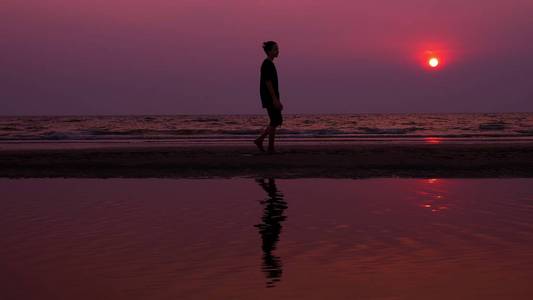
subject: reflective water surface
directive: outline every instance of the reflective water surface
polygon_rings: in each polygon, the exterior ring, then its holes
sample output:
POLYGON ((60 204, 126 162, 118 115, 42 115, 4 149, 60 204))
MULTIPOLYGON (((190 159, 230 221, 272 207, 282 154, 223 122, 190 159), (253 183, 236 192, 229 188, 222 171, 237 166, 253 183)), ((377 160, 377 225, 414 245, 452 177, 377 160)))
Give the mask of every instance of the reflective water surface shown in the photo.
POLYGON ((533 179, 369 179, 363 180, 258 178, 254 179, 211 179, 191 180, 151 179, 0 179, 0 299, 375 299, 533 299, 533 179))

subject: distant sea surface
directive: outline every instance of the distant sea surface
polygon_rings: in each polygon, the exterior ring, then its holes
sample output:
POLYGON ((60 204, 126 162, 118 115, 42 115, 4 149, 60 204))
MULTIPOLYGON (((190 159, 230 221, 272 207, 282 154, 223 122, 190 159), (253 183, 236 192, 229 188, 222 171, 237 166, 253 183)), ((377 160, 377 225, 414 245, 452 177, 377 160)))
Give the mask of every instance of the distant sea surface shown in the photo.
MULTIPOLYGON (((153 141, 186 143, 205 142, 240 142, 247 141, 256 136, 264 128, 268 121, 265 115, 167 115, 163 116, 38 116, 0 117, 0 143, 62 142, 153 142, 153 141)), ((280 128, 278 137, 282 140, 295 142, 318 141, 421 141, 429 139, 453 141, 526 141, 533 140, 533 113, 486 113, 482 114, 346 114, 324 115, 284 115, 284 124, 280 128)))

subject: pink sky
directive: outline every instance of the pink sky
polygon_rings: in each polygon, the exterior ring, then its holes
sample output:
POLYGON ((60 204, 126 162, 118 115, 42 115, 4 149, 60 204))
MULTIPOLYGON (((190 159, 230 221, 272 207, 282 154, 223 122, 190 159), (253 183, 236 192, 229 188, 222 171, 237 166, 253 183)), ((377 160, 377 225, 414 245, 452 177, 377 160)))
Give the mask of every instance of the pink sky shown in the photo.
POLYGON ((445 112, 470 112, 533 111, 533 2, 524 0, 486 1, 386 0, 274 1, 128 0, 77 0, 22 1, 4 0, 0 6, 0 17, 2 21, 0 87, 1 114, 155 114, 262 113, 258 93, 259 67, 263 58, 261 42, 272 39, 279 42, 281 53, 276 63, 280 79, 280 93, 288 113, 445 112), (421 57, 428 49, 442 54, 443 65, 437 72, 422 67, 421 57))

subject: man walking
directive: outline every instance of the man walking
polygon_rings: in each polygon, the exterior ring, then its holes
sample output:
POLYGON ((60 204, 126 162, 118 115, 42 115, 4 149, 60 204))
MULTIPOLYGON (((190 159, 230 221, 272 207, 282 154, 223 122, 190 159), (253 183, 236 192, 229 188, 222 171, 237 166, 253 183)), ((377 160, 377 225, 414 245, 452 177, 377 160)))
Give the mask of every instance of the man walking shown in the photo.
POLYGON ((260 151, 264 152, 263 142, 267 135, 268 137, 268 154, 275 154, 274 139, 275 141, 276 128, 282 124, 282 114, 283 106, 280 101, 279 96, 277 72, 273 61, 279 54, 279 49, 277 43, 273 41, 263 42, 263 48, 267 56, 261 65, 260 86, 260 92, 262 107, 267 110, 270 122, 263 132, 254 142, 260 151))

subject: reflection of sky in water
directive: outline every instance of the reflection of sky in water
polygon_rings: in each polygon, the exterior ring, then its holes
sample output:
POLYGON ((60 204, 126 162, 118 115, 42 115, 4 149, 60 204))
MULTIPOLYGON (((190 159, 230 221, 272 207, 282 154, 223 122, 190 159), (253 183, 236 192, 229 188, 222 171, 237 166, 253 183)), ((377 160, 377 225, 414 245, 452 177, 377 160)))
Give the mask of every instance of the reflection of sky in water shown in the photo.
POLYGON ((366 180, 312 179, 275 180, 225 179, 198 180, 126 179, 90 180, 0 180, 3 196, 0 205, 0 233, 3 245, 0 251, 4 296, 15 299, 102 299, 108 297, 115 299, 214 299, 289 298, 304 299, 343 298, 385 299, 389 298, 422 299, 530 299, 533 292, 530 282, 533 278, 533 204, 532 179, 370 179, 366 180))

